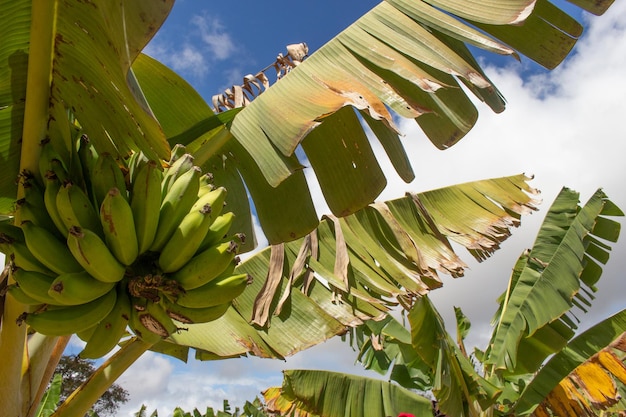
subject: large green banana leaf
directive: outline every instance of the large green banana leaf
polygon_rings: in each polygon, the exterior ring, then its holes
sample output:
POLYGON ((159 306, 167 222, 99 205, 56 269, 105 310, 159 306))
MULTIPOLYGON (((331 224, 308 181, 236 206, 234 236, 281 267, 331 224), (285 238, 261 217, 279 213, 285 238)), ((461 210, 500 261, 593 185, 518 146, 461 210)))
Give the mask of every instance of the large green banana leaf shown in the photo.
POLYGON ((374 417, 397 416, 405 413, 418 417, 433 416, 431 401, 424 397, 392 383, 375 379, 325 371, 290 370, 284 372, 283 386, 278 390, 267 390, 264 394, 270 410, 276 412, 280 415, 290 415, 336 417, 350 416, 355 417, 374 417))
MULTIPOLYGON (((324 218, 314 233, 288 243, 269 247, 251 256, 239 265, 236 270, 250 274, 254 281, 235 302, 228 314, 214 322, 189 326, 189 330, 172 335, 169 342, 197 349, 197 359, 216 359, 250 354, 263 357, 285 357, 307 348, 369 320, 382 318, 391 306, 407 295, 425 294, 441 285, 439 274, 462 276, 465 264, 452 249, 451 240, 459 243, 479 259, 485 258, 510 232, 510 228, 519 223, 521 214, 534 208, 533 191, 526 182, 528 178, 523 175, 467 183, 424 192, 369 206, 340 220, 333 217, 324 218), (217 334, 231 334, 230 338, 213 336, 217 334)), ((186 361, 186 352, 177 352, 174 356, 186 361)))
POLYGON ((610 247, 606 242, 615 242, 621 226, 609 216, 623 216, 622 211, 612 203, 601 190, 597 191, 583 207, 578 206, 579 193, 564 188, 551 207, 536 239, 533 249, 518 262, 507 291, 502 298, 486 362, 494 369, 506 370, 522 373, 524 369, 518 369, 518 355, 522 357, 527 372, 534 372, 548 354, 561 349, 573 334, 567 328, 575 329, 575 323, 566 315, 574 305, 589 305, 592 291, 602 272, 600 265, 608 260, 610 247), (522 340, 529 354, 519 355, 522 340))

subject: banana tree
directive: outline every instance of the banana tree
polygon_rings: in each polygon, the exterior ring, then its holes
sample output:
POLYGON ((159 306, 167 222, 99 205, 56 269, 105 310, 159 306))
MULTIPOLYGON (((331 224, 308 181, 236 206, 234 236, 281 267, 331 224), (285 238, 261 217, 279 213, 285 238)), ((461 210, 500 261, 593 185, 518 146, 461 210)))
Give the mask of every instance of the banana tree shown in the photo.
MULTIPOLYGON (((546 1, 471 1, 461 7, 452 1, 387 1, 378 5, 244 108, 216 115, 189 85, 161 64, 140 53, 173 8, 173 1, 89 2, 2 1, 0 147, 5 168, 0 173, 0 213, 20 226, 20 215, 13 204, 26 193, 17 174, 36 173, 45 138, 59 133, 68 139, 68 114, 99 153, 114 155, 121 164, 139 150, 150 159, 168 161, 173 145, 184 144, 200 166, 229 190, 228 207, 238 215, 234 228, 250 236, 242 251, 255 247, 248 193, 253 201, 261 226, 272 246, 238 267, 259 277, 218 322, 195 327, 156 344, 130 338, 71 401, 78 408, 61 410, 58 414, 79 412, 148 348, 186 360, 190 346, 203 360, 249 355, 285 357, 381 314, 408 295, 423 294, 440 285, 438 272, 461 276, 465 263, 452 251, 450 241, 457 241, 479 259, 487 258, 533 205, 524 176, 516 176, 405 197, 391 204, 371 204, 384 187, 386 179, 365 134, 365 123, 376 134, 400 177, 409 182, 414 176, 393 120, 393 114, 416 119, 435 146, 443 150, 460 140, 474 125, 478 113, 459 83, 498 112, 504 110, 504 99, 479 67, 467 45, 514 56, 521 53, 551 69, 564 59, 583 29, 580 24, 546 1), (296 150, 301 149, 316 174, 332 214, 319 221, 296 150), (217 342, 207 336, 223 329, 236 329, 234 338, 217 342), (305 292, 289 290, 298 279, 305 283, 305 292), (314 322, 321 323, 313 334, 299 331, 314 322), (369 237, 363 242, 352 241, 363 230, 369 237)), ((4 298, 0 350, 1 408, 11 415, 32 415, 68 339, 27 334, 26 326, 15 325, 24 307, 12 297, 4 298)), ((577 1, 576 5, 600 15, 611 2, 577 1)))
POLYGON ((298 410, 303 415, 340 416, 345 408, 353 411, 349 415, 396 415, 401 412, 427 416, 433 412, 432 403, 408 390, 430 391, 435 398, 436 409, 450 416, 529 415, 541 416, 560 415, 594 416, 600 413, 624 409, 623 393, 626 388, 626 371, 624 338, 626 334, 626 310, 622 310, 576 336, 576 310, 585 311, 592 303, 595 286, 603 273, 600 265, 607 262, 612 242, 616 242, 621 225, 610 217, 624 215, 600 190, 582 207, 578 205, 578 193, 564 188, 548 212, 532 249, 526 251, 519 257, 495 315, 492 337, 485 352, 477 350, 470 356, 463 343, 471 325, 460 310, 456 310, 457 324, 456 340, 446 331, 443 321, 428 296, 419 297, 408 309, 409 330, 390 315, 380 322, 370 322, 356 332, 355 343, 359 350, 358 359, 365 367, 389 376, 390 382, 320 371, 286 371, 282 387, 267 390, 265 394, 269 407, 284 414, 298 410), (323 396, 329 390, 343 395, 323 396), (405 398, 409 394, 413 396, 407 405, 405 398), (485 369, 476 371, 479 363, 485 369), (363 391, 371 394, 362 398, 363 391))

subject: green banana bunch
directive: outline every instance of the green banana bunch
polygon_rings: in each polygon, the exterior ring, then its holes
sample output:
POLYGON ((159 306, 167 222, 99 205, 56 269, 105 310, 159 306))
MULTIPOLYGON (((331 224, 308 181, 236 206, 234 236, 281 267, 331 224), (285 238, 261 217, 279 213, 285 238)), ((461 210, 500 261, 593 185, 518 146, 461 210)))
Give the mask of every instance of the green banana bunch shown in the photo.
POLYGON ((118 286, 116 303, 110 313, 93 328, 88 329, 88 333, 83 335, 87 344, 79 354, 80 358, 92 359, 96 359, 104 356, 110 352, 119 342, 126 332, 131 313, 131 304, 129 296, 123 286, 118 286))
POLYGON ((56 120, 54 135, 41 143, 42 149, 37 176, 25 172, 20 175, 25 196, 16 206, 23 221, 20 225, 0 221, 0 249, 10 261, 15 282, 6 287, 6 292, 25 305, 26 312, 19 319, 35 331, 50 335, 76 334, 87 343, 80 356, 96 359, 110 352, 125 334, 127 326, 140 337, 155 343, 179 330, 178 325, 208 322, 221 317, 249 282, 249 275, 235 273, 237 244, 229 239, 234 213, 222 213, 225 203, 226 189, 215 185, 211 174, 203 174, 183 145, 173 146, 169 161, 150 161, 142 152, 133 152, 124 160, 107 153, 99 154, 72 118, 68 122, 56 120))
POLYGON ((103 296, 88 303, 72 306, 46 306, 32 313, 24 313, 18 320, 18 324, 24 322, 36 331, 45 335, 54 336, 59 336, 68 335, 83 331, 95 325, 104 319, 114 307, 116 301, 117 295, 116 291, 109 291, 103 296))
POLYGON ((194 308, 203 308, 216 306, 230 302, 241 294, 252 280, 249 274, 245 274, 228 275, 215 279, 200 287, 185 292, 179 295, 175 302, 180 306, 194 308))
POLYGON ((100 218, 107 246, 120 263, 127 266, 133 264, 138 255, 138 245, 133 214, 131 207, 127 200, 117 188, 113 187, 108 192, 104 198, 100 210, 100 218))
POLYGON ((125 275, 126 269, 115 257, 111 252, 105 242, 96 234, 90 230, 77 227, 71 227, 67 239, 67 246, 78 264, 93 277, 103 282, 119 282, 125 275))
POLYGON ((238 246, 234 241, 228 241, 213 246, 196 255, 177 271, 171 275, 185 290, 192 290, 205 285, 221 275, 231 263, 233 266, 238 246))
POLYGON ((90 274, 83 270, 75 273, 62 274, 53 279, 47 292, 53 301, 48 304, 69 305, 75 305, 87 303, 100 297, 110 291, 115 287, 115 283, 105 282, 99 280, 91 276, 90 274))
POLYGON ((195 254, 207 233, 216 216, 220 214, 226 196, 226 192, 225 188, 221 187, 206 194, 197 201, 192 207, 189 213, 185 215, 181 222, 174 231, 172 235, 161 251, 158 262, 163 272, 167 273, 177 271, 187 263, 195 254))
POLYGON ((148 250, 152 244, 158 227, 161 202, 161 184, 163 174, 158 165, 155 161, 149 161, 139 169, 132 185, 131 198, 131 208, 134 220, 138 246, 138 253, 142 254, 148 250))

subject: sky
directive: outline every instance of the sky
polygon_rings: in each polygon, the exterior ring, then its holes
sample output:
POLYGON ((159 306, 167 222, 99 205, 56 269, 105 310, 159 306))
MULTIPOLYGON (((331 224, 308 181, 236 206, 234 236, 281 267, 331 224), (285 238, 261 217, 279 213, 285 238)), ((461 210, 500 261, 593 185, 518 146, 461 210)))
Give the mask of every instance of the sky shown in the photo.
MULTIPOLYGON (((531 185, 541 190, 543 202, 539 211, 522 219, 522 225, 494 256, 479 265, 466 252, 458 251, 471 268, 462 279, 444 278, 444 287, 430 294, 447 323, 453 324, 453 306, 460 306, 473 323, 467 345, 484 348, 490 333, 489 322, 497 307, 495 299, 505 289, 513 264, 524 248, 530 248, 545 214, 561 187, 566 186, 580 192, 583 204, 599 187, 619 206, 626 210, 626 192, 623 183, 626 178, 626 136, 621 125, 626 113, 626 77, 622 74, 626 64, 626 2, 616 2, 603 17, 582 16, 588 29, 568 59, 553 72, 539 71, 524 58, 521 63, 481 58, 489 76, 507 99, 507 110, 495 116, 484 104, 477 103, 480 115, 476 128, 450 150, 440 151, 430 144, 413 120, 398 121, 407 151, 413 161, 416 179, 408 185, 392 174, 380 200, 396 198, 408 191, 419 192, 468 181, 525 173, 535 175, 531 185)), ((199 2, 192 0, 178 0, 166 24, 145 51, 172 68, 189 81, 207 101, 231 85, 240 83, 244 74, 253 73, 272 63, 288 44, 306 42, 312 52, 379 2, 359 0, 274 3, 230 2, 199 2)), ((220 407, 225 397, 238 406, 258 395, 262 389, 282 383, 281 369, 325 369, 378 377, 353 364, 357 354, 339 340, 330 341, 282 361, 249 358, 200 363, 192 359, 188 364, 148 352, 117 382, 130 393, 130 401, 121 408, 119 416, 132 416, 144 403, 150 412, 157 408, 160 416, 168 416, 177 405, 190 412, 193 408, 220 407)), ((626 307, 622 274, 626 267, 626 237, 614 247, 612 257, 605 269, 594 306, 581 322, 583 328, 626 307)), ((78 353, 81 347, 73 342, 67 353, 78 353)), ((392 172, 388 163, 382 169, 392 172)))

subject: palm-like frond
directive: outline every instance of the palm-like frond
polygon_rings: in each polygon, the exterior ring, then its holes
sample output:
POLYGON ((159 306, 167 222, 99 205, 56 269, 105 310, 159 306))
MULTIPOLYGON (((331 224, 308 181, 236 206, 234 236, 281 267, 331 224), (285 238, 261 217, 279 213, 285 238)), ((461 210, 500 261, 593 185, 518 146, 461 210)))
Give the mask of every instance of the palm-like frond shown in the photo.
MULTIPOLYGON (((534 208, 533 191, 526 182, 528 177, 517 176, 472 182, 416 194, 370 206, 342 219, 332 217, 324 218, 314 233, 282 245, 273 245, 251 256, 235 269, 249 274, 255 279, 225 316, 214 322, 188 326, 188 331, 173 334, 169 342, 198 349, 197 358, 206 360, 250 354, 263 357, 286 357, 374 318, 382 318, 392 305, 441 286, 440 274, 463 275, 464 263, 452 249, 451 239, 457 241, 480 259, 495 248, 510 232, 510 228, 517 224, 522 213, 534 208), (212 335, 230 333, 230 338, 217 338, 212 335)), ((175 351, 177 357, 186 360, 186 352, 175 351)), ((157 346, 163 352, 167 343, 157 346)))
POLYGON ((338 417, 347 415, 357 417, 375 417, 396 416, 402 413, 409 413, 417 417, 423 417, 432 416, 432 406, 429 400, 410 391, 385 381, 362 377, 325 371, 309 371, 292 370, 284 372, 283 386, 279 389, 270 389, 263 392, 269 410, 284 415, 316 417, 314 416, 338 417))
MULTIPOLYGON (((602 191, 598 190, 582 208, 578 204, 579 194, 571 190, 563 189, 549 210, 532 250, 523 255, 514 272, 507 292, 501 299, 501 305, 486 362, 495 369, 516 370, 520 341, 524 340, 530 348, 533 336, 541 329, 545 333, 539 333, 544 348, 546 341, 555 343, 558 349, 572 336, 565 328, 575 328, 575 324, 566 315, 576 303, 585 305, 591 303, 590 294, 601 273, 600 265, 608 260, 610 247, 601 240, 615 241, 621 226, 608 216, 622 216, 623 212, 614 206, 602 191), (587 287, 587 292, 580 290, 587 287)), ((539 343, 534 347, 542 351, 529 372, 533 372, 541 363, 547 353, 539 343)))
POLYGON ((575 338, 561 351, 549 360, 536 375, 531 383, 526 386, 514 407, 517 413, 526 414, 533 410, 536 416, 546 415, 547 409, 558 415, 593 415, 612 406, 624 409, 623 399, 626 388, 626 367, 624 361, 626 326, 626 310, 623 310, 592 327, 575 338))

